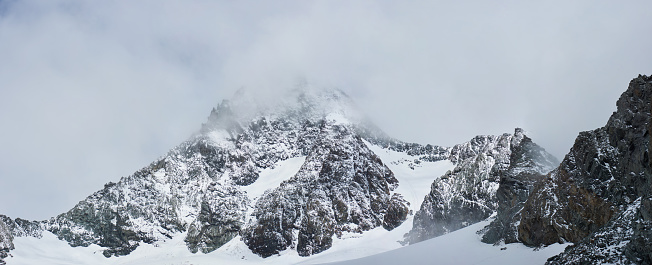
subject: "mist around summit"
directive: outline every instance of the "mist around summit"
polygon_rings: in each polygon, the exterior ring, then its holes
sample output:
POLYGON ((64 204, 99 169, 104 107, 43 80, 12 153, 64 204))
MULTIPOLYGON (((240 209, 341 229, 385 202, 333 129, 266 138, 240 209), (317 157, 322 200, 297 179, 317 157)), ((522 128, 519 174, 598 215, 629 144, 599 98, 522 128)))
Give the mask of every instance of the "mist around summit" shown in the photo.
POLYGON ((561 159, 574 142, 577 132, 600 127, 614 110, 613 99, 620 96, 622 84, 650 67, 650 39, 643 33, 651 30, 645 20, 649 2, 638 1, 627 3, 564 2, 491 4, 477 1, 460 3, 396 3, 384 1, 301 3, 290 1, 262 4, 191 1, 161 4, 150 1, 132 2, 75 3, 57 0, 45 3, 36 1, 3 1, 0 5, 0 88, 0 121, 4 129, 0 136, 0 183, 13 187, 0 193, 0 201, 15 200, 21 204, 0 204, 0 212, 30 219, 43 219, 67 210, 109 181, 129 175, 183 141, 206 120, 207 111, 242 87, 270 97, 295 84, 302 75, 311 83, 344 90, 374 122, 389 135, 406 141, 451 146, 481 134, 498 135, 518 127, 526 129, 547 150, 561 159))
POLYGON ((0 247, 0 263, 15 264, 142 264, 181 263, 278 264, 438 262, 447 263, 650 264, 650 240, 649 99, 652 37, 642 33, 652 31, 647 12, 652 5, 644 0, 624 3, 583 1, 531 3, 439 2, 397 4, 391 1, 321 2, 276 1, 272 3, 183 1, 161 3, 151 0, 136 2, 0 1, 0 247))

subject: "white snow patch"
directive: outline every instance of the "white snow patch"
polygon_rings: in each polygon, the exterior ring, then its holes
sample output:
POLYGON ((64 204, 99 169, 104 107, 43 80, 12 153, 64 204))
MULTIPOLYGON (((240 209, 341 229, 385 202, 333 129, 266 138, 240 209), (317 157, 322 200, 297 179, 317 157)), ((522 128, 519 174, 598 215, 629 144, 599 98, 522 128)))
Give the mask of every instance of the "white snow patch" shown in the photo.
POLYGON ((367 231, 362 234, 354 233, 344 233, 341 238, 334 238, 332 247, 324 252, 305 258, 296 264, 315 264, 342 261, 356 259, 381 253, 404 247, 398 242, 404 240, 403 236, 412 229, 413 215, 410 215, 402 225, 390 231, 385 230, 384 228, 380 227, 367 231))
POLYGON ((326 116, 326 120, 330 122, 333 122, 334 125, 338 125, 349 124, 351 123, 345 116, 339 113, 335 112, 333 113, 331 113, 326 116))
POLYGON ((16 237, 14 240, 15 249, 10 252, 11 256, 4 258, 8 265, 37 264, 65 265, 72 264, 108 264, 107 260, 102 254, 103 248, 96 245, 92 245, 88 247, 71 247, 64 241, 58 240, 54 234, 46 231, 40 239, 33 237, 16 237))
POLYGON ((215 146, 222 147, 230 147, 234 145, 232 141, 229 140, 233 137, 225 130, 221 129, 220 130, 216 130, 212 131, 207 134, 210 140, 215 146))
POLYGON ((165 168, 161 168, 152 174, 157 180, 162 181, 165 176, 166 176, 166 172, 165 168))
MULTIPOLYGON (((410 210, 414 211, 418 210, 425 196, 430 192, 433 181, 444 175, 448 171, 454 169, 455 165, 449 160, 443 160, 435 162, 421 162, 418 164, 414 164, 414 160, 418 158, 402 152, 394 151, 377 146, 365 141, 368 147, 385 162, 388 168, 390 168, 399 182, 398 188, 393 191, 403 195, 406 200, 410 203, 410 210)), ((410 221, 409 225, 413 224, 410 221)))
POLYGON ((257 180, 250 185, 241 187, 243 191, 246 191, 249 198, 254 199, 260 197, 266 190, 276 188, 284 181, 294 176, 299 170, 304 163, 306 158, 305 156, 292 158, 276 163, 274 167, 267 168, 261 171, 257 180))

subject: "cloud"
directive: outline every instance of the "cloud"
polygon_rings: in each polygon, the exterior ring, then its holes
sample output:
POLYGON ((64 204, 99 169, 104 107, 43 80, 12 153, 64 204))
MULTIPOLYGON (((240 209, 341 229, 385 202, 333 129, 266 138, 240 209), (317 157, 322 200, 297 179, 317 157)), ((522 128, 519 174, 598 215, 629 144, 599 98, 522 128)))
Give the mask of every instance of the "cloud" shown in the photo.
POLYGON ((270 95, 295 83, 297 77, 305 77, 313 83, 341 87, 389 134, 403 140, 444 145, 461 143, 476 135, 512 132, 514 127, 525 127, 537 142, 561 158, 568 150, 578 132, 603 126, 630 79, 641 73, 652 73, 651 26, 646 16, 651 4, 643 1, 620 3, 604 1, 500 2, 394 1, 283 1, 265 2, 241 1, 115 1, 85 2, 60 0, 52 1, 0 1, 0 124, 4 124, 0 139, 0 212, 17 218, 44 219, 66 210, 107 182, 132 173, 187 138, 204 122, 211 108, 242 86, 270 95))

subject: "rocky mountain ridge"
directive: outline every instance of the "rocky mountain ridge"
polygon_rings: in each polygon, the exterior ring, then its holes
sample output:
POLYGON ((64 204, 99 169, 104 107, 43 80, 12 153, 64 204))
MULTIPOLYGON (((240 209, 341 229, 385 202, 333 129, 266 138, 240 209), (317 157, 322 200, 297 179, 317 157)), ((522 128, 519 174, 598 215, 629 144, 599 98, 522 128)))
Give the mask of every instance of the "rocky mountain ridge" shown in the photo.
POLYGON ((188 251, 210 253, 233 239, 240 239, 255 254, 267 257, 291 250, 302 256, 314 255, 332 247, 335 238, 352 233, 363 234, 378 227, 391 231, 413 217, 412 230, 405 235, 405 242, 414 243, 453 231, 492 217, 492 222, 480 232, 484 243, 503 244, 519 242, 535 247, 561 242, 575 242, 563 253, 550 259, 549 264, 588 264, 596 262, 652 264, 651 249, 652 208, 649 145, 652 81, 650 77, 640 76, 632 81, 617 103, 618 108, 605 127, 580 134, 570 152, 561 163, 536 144, 519 128, 512 134, 476 137, 468 142, 449 147, 407 143, 388 137, 360 114, 342 91, 302 88, 294 90, 278 104, 268 103, 261 104, 241 90, 232 101, 225 101, 214 109, 199 132, 157 161, 116 183, 109 183, 67 212, 45 221, 33 222, 5 217, 0 218, 0 262, 13 248, 13 237, 28 236, 39 237, 43 231, 50 231, 73 246, 101 245, 106 257, 127 255, 141 244, 156 244, 183 233, 188 251), (442 176, 433 178, 429 193, 420 201, 409 201, 396 190, 402 184, 395 174, 374 151, 376 147, 406 154, 412 169, 422 163, 448 160, 455 166, 442 176), (259 188, 260 178, 284 161, 300 161, 298 167, 269 187, 259 188), (412 214, 409 203, 420 204, 419 210, 412 214))
MULTIPOLYGON (((292 91, 277 104, 266 102, 261 104, 245 91, 239 91, 231 101, 225 101, 212 110, 207 122, 198 133, 153 163, 116 183, 110 182, 102 189, 79 203, 72 209, 48 220, 29 223, 34 227, 32 236, 39 236, 44 231, 50 231, 73 246, 96 244, 105 248, 104 255, 108 257, 126 255, 142 244, 152 244, 169 239, 178 233, 185 233, 185 241, 189 251, 209 253, 239 235, 254 253, 266 257, 288 248, 295 249, 301 255, 311 255, 330 248, 333 236, 346 232, 362 232, 381 226, 388 230, 400 225, 408 214, 406 203, 400 194, 392 193, 398 184, 392 173, 362 140, 412 154, 416 159, 443 160, 450 151, 446 148, 405 143, 388 137, 363 119, 347 96, 338 90, 301 87, 292 91), (271 189, 256 197, 251 197, 246 190, 257 181, 261 172, 273 168, 280 162, 296 157, 306 157, 303 166, 275 189, 271 189)), ((3 255, 12 249, 12 236, 24 236, 19 232, 22 222, 6 218, 0 228, 3 255)))

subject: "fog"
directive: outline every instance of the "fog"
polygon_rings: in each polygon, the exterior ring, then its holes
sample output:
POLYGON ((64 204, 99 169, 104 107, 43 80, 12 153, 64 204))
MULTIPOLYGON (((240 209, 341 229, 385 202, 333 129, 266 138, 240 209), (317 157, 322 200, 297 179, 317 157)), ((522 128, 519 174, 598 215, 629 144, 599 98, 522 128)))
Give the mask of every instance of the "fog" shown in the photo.
POLYGON ((579 132, 603 126, 615 108, 615 101, 637 74, 652 74, 652 23, 648 13, 652 5, 649 1, 547 1, 539 3, 516 1, 489 2, 483 1, 400 1, 166 1, 0 1, 0 213, 8 216, 42 220, 65 211, 107 183, 128 175, 162 155, 197 131, 215 105, 242 87, 269 94, 292 85, 299 77, 324 86, 335 86, 347 92, 381 129, 400 140, 449 146, 482 134, 501 134, 522 127, 539 144, 562 160, 579 132))

